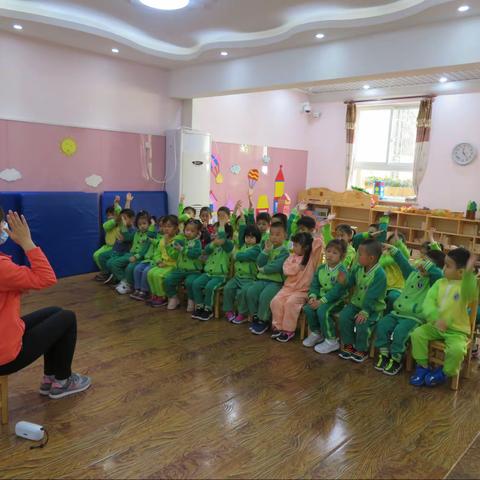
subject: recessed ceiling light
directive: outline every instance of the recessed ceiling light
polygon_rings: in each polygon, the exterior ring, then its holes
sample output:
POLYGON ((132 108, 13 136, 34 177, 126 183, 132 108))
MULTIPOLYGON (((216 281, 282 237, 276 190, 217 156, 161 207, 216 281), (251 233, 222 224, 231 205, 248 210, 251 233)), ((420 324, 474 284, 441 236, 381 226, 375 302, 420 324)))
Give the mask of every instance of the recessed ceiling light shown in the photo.
POLYGON ((14 24, 13 27, 16 30, 23 30, 23 29, 22 25, 18 24, 14 24))
POLYGON ((116 53, 115 54, 119 53, 119 49, 117 48, 113 48, 111 49, 112 53, 116 53))
POLYGON ((314 36, 318 39, 323 39, 325 36, 325 34, 321 33, 319 33, 314 36))
POLYGON ((224 51, 220 52, 220 55, 223 56, 228 56, 229 55, 228 52, 224 51))
POLYGON ((190 0, 138 0, 144 5, 155 9, 166 10, 175 10, 184 8, 188 6, 190 0))
POLYGON ((364 86, 363 84, 363 89, 367 90, 370 89, 370 85, 366 84, 364 86))
POLYGON ((463 5, 459 7, 458 8, 457 10, 462 13, 467 11, 471 8, 467 5, 463 5))
POLYGON ((440 77, 439 80, 440 83, 446 83, 448 80, 448 78, 446 77, 440 77))

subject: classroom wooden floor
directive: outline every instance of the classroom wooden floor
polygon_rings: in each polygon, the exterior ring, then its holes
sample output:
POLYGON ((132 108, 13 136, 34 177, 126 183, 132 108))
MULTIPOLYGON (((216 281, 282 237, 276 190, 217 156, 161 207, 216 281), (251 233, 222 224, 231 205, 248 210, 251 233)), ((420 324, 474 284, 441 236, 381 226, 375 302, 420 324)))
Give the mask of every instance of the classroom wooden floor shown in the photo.
POLYGON ((40 362, 10 378, 10 424, 0 430, 0 478, 405 478, 480 478, 480 440, 476 437, 480 429, 479 363, 474 361, 474 378, 464 382, 457 394, 446 387, 431 390, 410 388, 406 374, 390 379, 372 369, 371 361, 362 365, 344 361, 333 355, 325 357, 303 348, 298 340, 282 345, 266 336, 254 337, 245 326, 234 326, 219 320, 202 323, 191 319, 185 313, 154 310, 115 293, 108 287, 97 285, 90 275, 62 280, 54 289, 24 297, 24 314, 48 305, 60 305, 78 313, 79 335, 75 365, 77 371, 91 375, 94 383, 90 390, 77 396, 55 401, 40 397, 36 392, 41 368, 40 362), (30 443, 14 436, 14 425, 21 419, 45 425, 50 435, 50 442, 44 449, 29 450, 30 443))

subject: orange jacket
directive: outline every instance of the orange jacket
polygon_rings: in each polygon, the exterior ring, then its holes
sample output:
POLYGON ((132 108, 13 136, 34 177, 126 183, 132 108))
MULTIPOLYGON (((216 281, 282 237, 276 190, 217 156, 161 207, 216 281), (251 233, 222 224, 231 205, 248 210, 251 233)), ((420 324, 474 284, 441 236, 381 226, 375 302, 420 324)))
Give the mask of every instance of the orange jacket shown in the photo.
POLYGON ((22 293, 28 290, 39 290, 55 284, 57 280, 54 272, 47 259, 39 247, 37 247, 25 253, 32 267, 19 266, 12 262, 9 256, 0 254, 0 366, 9 363, 17 357, 22 347, 22 339, 25 328, 24 322, 20 317, 20 298, 22 293))

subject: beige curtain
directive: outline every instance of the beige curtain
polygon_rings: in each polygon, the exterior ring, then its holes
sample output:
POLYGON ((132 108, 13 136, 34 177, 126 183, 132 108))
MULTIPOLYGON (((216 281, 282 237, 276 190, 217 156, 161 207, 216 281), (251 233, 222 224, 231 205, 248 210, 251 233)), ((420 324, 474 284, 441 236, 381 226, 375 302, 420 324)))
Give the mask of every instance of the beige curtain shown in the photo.
POLYGON ((432 108, 433 98, 426 98, 421 101, 417 121, 417 130, 415 154, 414 158, 413 177, 413 187, 417 198, 420 184, 423 179, 427 167, 431 124, 432 108))
POLYGON ((356 104, 352 102, 347 104, 346 117, 346 145, 347 149, 346 158, 346 184, 345 189, 347 189, 352 172, 353 154, 353 148, 355 132, 356 120, 356 104))

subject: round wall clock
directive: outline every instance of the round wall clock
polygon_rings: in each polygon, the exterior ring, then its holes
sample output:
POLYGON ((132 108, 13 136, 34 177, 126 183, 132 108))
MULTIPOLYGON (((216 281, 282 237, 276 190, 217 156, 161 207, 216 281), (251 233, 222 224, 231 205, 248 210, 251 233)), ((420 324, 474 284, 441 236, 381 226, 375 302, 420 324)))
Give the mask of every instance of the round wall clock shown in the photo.
POLYGON ((60 147, 63 154, 69 157, 73 156, 76 152, 77 150, 77 145, 74 139, 69 137, 67 137, 62 140, 60 144, 60 147))
POLYGON ((460 143, 453 148, 452 154, 452 158, 454 162, 461 166, 469 165, 477 156, 477 152, 474 146, 468 143, 460 143))

